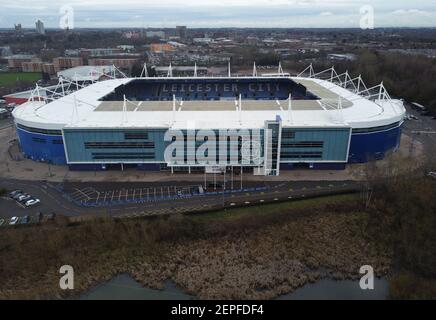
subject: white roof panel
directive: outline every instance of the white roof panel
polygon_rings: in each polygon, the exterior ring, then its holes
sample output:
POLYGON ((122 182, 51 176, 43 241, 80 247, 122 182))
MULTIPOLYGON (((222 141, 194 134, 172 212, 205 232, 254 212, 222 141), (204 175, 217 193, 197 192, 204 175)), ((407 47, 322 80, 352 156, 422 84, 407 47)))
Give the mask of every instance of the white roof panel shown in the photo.
MULTIPOLYGON (((129 103, 128 112, 123 112, 122 108, 108 109, 116 111, 102 111, 100 98, 111 92, 117 87, 132 80, 131 78, 107 80, 96 83, 50 103, 34 102, 30 101, 16 108, 13 113, 16 122, 29 126, 48 129, 77 128, 124 128, 128 127, 141 128, 184 128, 193 126, 198 129, 215 128, 263 128, 266 120, 275 120, 277 115, 281 117, 283 126, 331 127, 348 126, 355 128, 363 128, 380 126, 390 124, 403 119, 405 111, 401 101, 396 100, 370 101, 348 90, 328 81, 310 78, 301 78, 291 77, 294 81, 304 83, 309 91, 313 88, 324 91, 325 99, 321 99, 320 108, 311 108, 298 107, 298 101, 291 101, 297 107, 289 113, 287 101, 279 101, 281 107, 274 108, 269 107, 262 110, 261 105, 276 104, 276 101, 252 101, 250 106, 250 100, 242 100, 242 112, 235 107, 233 111, 228 107, 213 110, 209 107, 202 110, 200 101, 186 102, 186 110, 177 102, 176 107, 176 113, 172 110, 172 102, 167 102, 171 107, 157 111, 161 101, 152 102, 146 102, 147 107, 132 108, 130 104, 141 104, 137 101, 129 103), (342 110, 337 110, 335 100, 340 96, 343 102, 342 110)), ((214 101, 204 101, 205 105, 210 106, 214 101)), ((217 106, 224 103, 217 100, 217 106)))

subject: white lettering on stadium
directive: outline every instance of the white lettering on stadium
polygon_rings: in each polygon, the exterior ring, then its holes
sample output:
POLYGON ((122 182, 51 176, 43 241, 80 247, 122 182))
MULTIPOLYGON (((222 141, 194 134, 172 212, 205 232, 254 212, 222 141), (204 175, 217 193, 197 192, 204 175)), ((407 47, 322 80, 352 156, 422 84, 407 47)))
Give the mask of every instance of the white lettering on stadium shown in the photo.
MULTIPOLYGON (((191 93, 196 92, 209 92, 213 91, 218 92, 240 92, 240 87, 236 84, 225 83, 221 85, 219 84, 171 84, 169 89, 167 84, 162 84, 162 92, 165 93, 171 92, 172 93, 183 92, 187 92, 191 93)), ((248 88, 248 92, 263 92, 265 91, 270 92, 271 90, 280 91, 280 85, 276 84, 272 85, 268 83, 267 84, 257 83, 249 83, 247 87, 243 85, 243 87, 248 88)))

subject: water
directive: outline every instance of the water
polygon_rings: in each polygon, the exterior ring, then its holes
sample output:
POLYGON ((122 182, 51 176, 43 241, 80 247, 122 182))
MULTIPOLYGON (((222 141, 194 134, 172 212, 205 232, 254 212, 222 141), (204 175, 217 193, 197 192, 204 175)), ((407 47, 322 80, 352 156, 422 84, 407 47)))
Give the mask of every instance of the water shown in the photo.
POLYGON ((164 290, 157 290, 144 287, 129 275, 122 274, 115 277, 108 282, 98 285, 79 298, 82 300, 187 300, 195 298, 178 289, 171 281, 166 281, 164 290))
MULTIPOLYGON (((280 296, 277 300, 313 300, 317 299, 322 300, 369 300, 385 300, 388 296, 388 281, 384 278, 374 280, 374 290, 361 290, 358 281, 347 280, 337 281, 326 279, 321 280, 313 284, 307 284, 292 293, 280 296)), ((110 281, 97 286, 92 289, 87 293, 81 296, 80 299, 87 300, 186 300, 195 299, 195 297, 188 295, 178 288, 170 281, 166 281, 164 290, 156 290, 144 287, 128 275, 123 274, 115 277, 110 281)))
POLYGON ((388 297, 388 281, 384 278, 375 278, 374 283, 374 290, 362 290, 359 285, 359 281, 345 280, 337 281, 328 279, 324 279, 312 284, 307 284, 293 292, 279 297, 278 300, 386 300, 388 297))

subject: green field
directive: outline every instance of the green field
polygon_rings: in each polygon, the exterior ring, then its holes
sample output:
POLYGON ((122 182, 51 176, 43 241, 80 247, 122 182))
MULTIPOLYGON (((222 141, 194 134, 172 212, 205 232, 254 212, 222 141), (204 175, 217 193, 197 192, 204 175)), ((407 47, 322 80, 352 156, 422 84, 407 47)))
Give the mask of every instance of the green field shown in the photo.
POLYGON ((6 86, 15 84, 17 81, 21 81, 36 82, 36 81, 41 79, 43 74, 39 73, 17 72, 0 72, 0 86, 6 86))

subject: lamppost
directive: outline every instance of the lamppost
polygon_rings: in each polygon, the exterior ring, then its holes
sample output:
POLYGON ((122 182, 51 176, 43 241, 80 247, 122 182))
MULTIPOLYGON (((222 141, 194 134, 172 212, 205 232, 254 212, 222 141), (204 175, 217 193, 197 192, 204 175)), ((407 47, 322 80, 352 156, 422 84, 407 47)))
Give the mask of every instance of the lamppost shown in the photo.
POLYGON ((226 171, 227 167, 224 168, 223 183, 223 187, 222 191, 223 195, 222 202, 223 200, 223 208, 225 205, 225 198, 226 182, 226 171))

